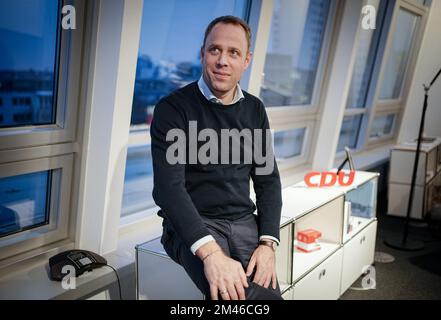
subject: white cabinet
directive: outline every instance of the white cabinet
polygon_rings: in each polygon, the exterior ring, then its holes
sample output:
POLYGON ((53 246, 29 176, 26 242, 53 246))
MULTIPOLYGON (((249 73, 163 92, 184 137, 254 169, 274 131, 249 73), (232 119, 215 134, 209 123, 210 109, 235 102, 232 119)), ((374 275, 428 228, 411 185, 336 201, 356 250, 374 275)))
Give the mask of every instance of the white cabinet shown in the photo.
POLYGON ((137 298, 141 300, 202 300, 204 296, 192 281, 183 268, 170 259, 160 242, 160 237, 153 240, 142 244, 136 247, 137 252, 136 256, 137 274, 137 298))
MULTIPOLYGON (((409 142, 396 146, 391 150, 390 171, 388 183, 389 190, 388 213, 390 215, 404 217, 407 213, 407 209, 409 198, 416 148, 416 142, 409 142)), ((431 202, 431 188, 435 180, 441 176, 441 138, 433 138, 434 140, 421 145, 414 192, 414 197, 410 217, 416 219, 424 219, 426 214, 430 210, 431 202)))
POLYGON ((343 259, 341 281, 341 289, 340 293, 343 294, 359 277, 364 271, 365 273, 367 267, 373 263, 374 259, 377 225, 377 221, 375 220, 370 223, 366 228, 361 231, 346 243, 343 247, 343 259))
POLYGON ((286 291, 282 294, 282 298, 285 300, 293 300, 294 294, 294 287, 290 287, 289 289, 285 290, 286 291))
POLYGON ((343 253, 343 249, 341 248, 333 254, 294 285, 294 300, 335 300, 339 298, 340 294, 340 282, 343 253))

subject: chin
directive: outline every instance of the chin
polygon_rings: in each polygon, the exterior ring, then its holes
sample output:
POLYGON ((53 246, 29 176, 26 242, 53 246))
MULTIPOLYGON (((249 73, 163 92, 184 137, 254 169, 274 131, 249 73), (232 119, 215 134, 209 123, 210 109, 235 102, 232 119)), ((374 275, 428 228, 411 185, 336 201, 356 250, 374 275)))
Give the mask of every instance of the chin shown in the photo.
POLYGON ((214 81, 212 84, 214 89, 217 91, 223 92, 227 92, 231 90, 235 86, 232 84, 218 81, 214 81))

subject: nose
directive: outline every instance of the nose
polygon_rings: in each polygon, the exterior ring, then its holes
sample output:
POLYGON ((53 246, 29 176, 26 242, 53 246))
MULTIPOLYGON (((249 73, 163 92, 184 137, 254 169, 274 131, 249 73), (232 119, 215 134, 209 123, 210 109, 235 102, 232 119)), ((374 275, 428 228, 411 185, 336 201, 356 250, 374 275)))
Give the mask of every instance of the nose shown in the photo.
POLYGON ((222 53, 218 55, 220 56, 219 57, 217 63, 219 67, 221 67, 228 66, 227 53, 223 52, 222 53))

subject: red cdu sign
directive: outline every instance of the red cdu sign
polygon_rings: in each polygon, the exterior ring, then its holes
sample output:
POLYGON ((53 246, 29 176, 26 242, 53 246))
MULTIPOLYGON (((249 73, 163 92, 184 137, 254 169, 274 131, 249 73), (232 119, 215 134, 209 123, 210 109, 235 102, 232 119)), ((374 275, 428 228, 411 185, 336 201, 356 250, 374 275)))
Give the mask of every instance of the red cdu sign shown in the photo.
POLYGON ((348 175, 343 172, 341 170, 338 174, 335 172, 311 172, 305 175, 304 181, 308 187, 327 187, 334 186, 336 183, 341 186, 348 186, 352 184, 354 180, 355 176, 355 171, 350 171, 348 175), (347 175, 347 181, 344 180, 347 175))

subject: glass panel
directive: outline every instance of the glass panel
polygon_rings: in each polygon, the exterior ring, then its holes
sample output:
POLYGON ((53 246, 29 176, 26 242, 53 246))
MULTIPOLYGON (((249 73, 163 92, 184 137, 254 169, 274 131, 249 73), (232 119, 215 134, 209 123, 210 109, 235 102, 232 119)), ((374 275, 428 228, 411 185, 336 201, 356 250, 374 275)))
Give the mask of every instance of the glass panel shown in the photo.
POLYGON ((200 77, 202 69, 200 62, 200 48, 202 44, 205 30, 210 21, 218 16, 230 14, 241 17, 245 16, 248 2, 244 0, 188 0, 184 1, 170 0, 165 1, 147 0, 144 2, 140 41, 131 120, 132 125, 147 125, 151 123, 154 105, 164 96, 176 89, 196 80, 200 77))
POLYGON ((366 5, 374 6, 377 10, 376 29, 365 29, 361 28, 359 34, 356 45, 356 54, 354 67, 352 72, 350 89, 346 108, 365 108, 368 92, 376 57, 377 57, 378 47, 380 40, 380 36, 382 33, 383 20, 385 15, 387 2, 378 0, 366 0, 366 5))
POLYGON ((301 155, 305 134, 306 128, 299 128, 299 129, 275 132, 274 137, 274 149, 275 155, 277 159, 285 159, 290 158, 301 155))
POLYGON ((331 2, 327 0, 275 0, 271 27, 264 69, 264 77, 260 95, 266 106, 303 106, 311 104, 314 88, 316 81, 319 62, 331 2))
POLYGON ((0 128, 29 125, 38 125, 54 123, 55 119, 55 97, 57 61, 57 41, 59 8, 58 1, 48 0, 29 0, 25 1, 1 0, 0 6, 0 128))
POLYGON ((345 146, 351 148, 355 148, 357 143, 360 126, 361 125, 362 115, 358 115, 354 116, 348 116, 344 117, 341 129, 340 134, 339 140, 337 148, 337 152, 344 151, 345 146))
POLYGON ((370 135, 370 138, 377 137, 375 138, 380 138, 383 136, 391 134, 396 114, 389 114, 391 115, 379 116, 375 117, 372 127, 370 135))
POLYGON ((374 178, 352 190, 347 193, 345 204, 345 220, 344 224, 345 228, 345 236, 354 234, 360 230, 376 216, 376 201, 378 178, 374 178))
POLYGON ((398 99, 400 96, 406 70, 417 28, 419 17, 407 11, 400 9, 396 28, 385 69, 383 82, 380 95, 380 99, 398 99))
POLYGON ((125 174, 125 181, 123 195, 122 217, 134 212, 149 208, 155 206, 152 195, 153 185, 153 171, 150 145, 131 147, 128 150, 125 174))
POLYGON ((0 237, 37 227, 49 223, 49 204, 52 173, 48 171, 34 173, 26 174, 4 178, 0 178, 0 237))

